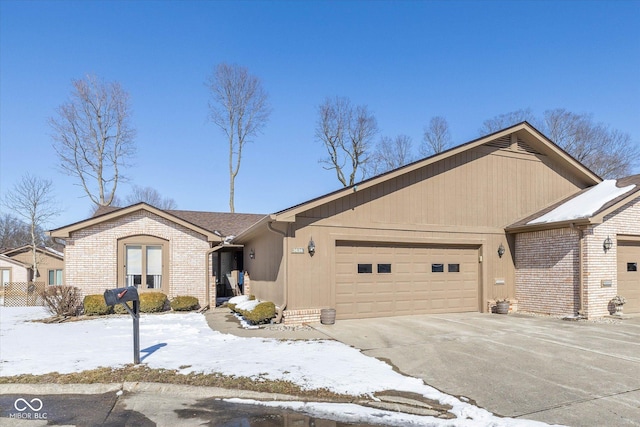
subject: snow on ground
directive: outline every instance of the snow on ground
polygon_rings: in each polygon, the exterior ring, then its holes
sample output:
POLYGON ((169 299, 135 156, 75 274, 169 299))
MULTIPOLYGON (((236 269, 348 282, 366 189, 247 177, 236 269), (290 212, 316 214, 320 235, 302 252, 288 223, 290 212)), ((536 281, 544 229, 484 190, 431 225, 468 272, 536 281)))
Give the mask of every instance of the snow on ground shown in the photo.
POLYGON ((608 202, 634 189, 635 185, 619 188, 616 184, 617 180, 604 180, 587 191, 575 197, 542 216, 527 223, 529 224, 548 223, 588 217, 592 215, 608 202))
MULTIPOLYGON (((325 388, 338 393, 353 395, 371 395, 377 391, 392 390, 414 392, 452 406, 452 411, 459 419, 446 421, 430 417, 410 417, 415 425, 501 426, 530 425, 545 425, 529 421, 501 418, 424 384, 422 380, 398 374, 385 362, 363 355, 360 351, 338 342, 329 340, 297 341, 238 337, 210 330, 203 315, 195 313, 167 313, 152 315, 141 314, 140 325, 141 362, 152 368, 176 369, 183 373, 198 372, 250 377, 255 379, 288 380, 305 389, 325 388)), ((132 323, 130 316, 109 316, 83 321, 49 324, 28 321, 48 317, 43 307, 0 308, 0 376, 10 376, 22 374, 69 373, 103 367, 118 367, 133 362, 132 323)), ((325 406, 304 404, 307 411, 324 411, 325 406)), ((337 405, 332 411, 354 412, 352 406, 337 405)), ((370 409, 359 407, 356 413, 365 417, 370 409)), ((389 411, 386 424, 399 415, 389 411)), ((290 403, 279 402, 280 406, 292 407, 290 403)))

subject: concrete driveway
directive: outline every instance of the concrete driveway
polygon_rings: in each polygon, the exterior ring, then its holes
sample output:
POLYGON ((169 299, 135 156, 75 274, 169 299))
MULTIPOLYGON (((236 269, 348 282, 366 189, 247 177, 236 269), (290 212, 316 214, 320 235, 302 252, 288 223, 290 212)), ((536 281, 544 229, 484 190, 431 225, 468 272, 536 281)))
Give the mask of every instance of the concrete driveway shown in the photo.
POLYGON ((504 315, 468 313, 463 314, 431 315, 336 321, 335 325, 314 325, 318 330, 335 339, 360 349, 367 355, 388 361, 404 374, 421 378, 428 384, 449 394, 468 397, 480 406, 500 415, 574 426, 640 426, 640 316, 612 323, 597 323, 528 316, 518 314, 504 315))

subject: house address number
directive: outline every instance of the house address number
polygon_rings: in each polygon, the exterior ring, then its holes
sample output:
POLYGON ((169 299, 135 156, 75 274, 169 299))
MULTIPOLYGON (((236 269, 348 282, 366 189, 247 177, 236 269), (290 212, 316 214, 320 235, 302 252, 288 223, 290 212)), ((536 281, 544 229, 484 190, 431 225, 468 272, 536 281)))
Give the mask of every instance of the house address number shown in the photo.
POLYGON ((300 247, 296 247, 298 248, 292 248, 291 254, 304 254, 304 248, 300 247))

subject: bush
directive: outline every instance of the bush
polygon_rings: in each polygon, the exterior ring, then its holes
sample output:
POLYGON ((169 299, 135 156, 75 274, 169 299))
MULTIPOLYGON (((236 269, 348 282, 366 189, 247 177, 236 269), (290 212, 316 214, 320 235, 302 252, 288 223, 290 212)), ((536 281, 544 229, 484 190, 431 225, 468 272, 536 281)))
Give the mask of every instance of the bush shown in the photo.
POLYGON ((198 299, 196 297, 188 296, 177 296, 171 300, 170 305, 171 309, 175 311, 189 311, 197 309, 199 305, 198 299))
POLYGON ((103 295, 86 295, 83 301, 84 314, 89 316, 96 315, 104 315, 108 314, 112 312, 112 307, 107 306, 103 295))
POLYGON ((259 324, 266 323, 276 316, 276 309, 274 303, 264 301, 266 302, 260 302, 256 305, 252 309, 248 310, 239 309, 240 314, 251 324, 259 324))
POLYGON ((78 309, 81 305, 80 289, 70 286, 47 286, 42 294, 44 305, 52 315, 61 316, 74 316, 78 314, 78 309))
MULTIPOLYGON (((167 297, 164 293, 158 292, 139 292, 139 309, 141 313, 152 313, 164 311, 167 301, 167 297)), ((120 304, 116 304, 114 307, 114 312, 118 314, 126 314, 129 312, 120 304)), ((132 303, 131 301, 126 304, 131 308, 133 307, 132 303)))
POLYGON ((239 304, 249 301, 256 300, 255 295, 238 295, 240 296, 231 297, 227 303, 227 307, 229 307, 232 311, 236 312, 236 306, 239 304))

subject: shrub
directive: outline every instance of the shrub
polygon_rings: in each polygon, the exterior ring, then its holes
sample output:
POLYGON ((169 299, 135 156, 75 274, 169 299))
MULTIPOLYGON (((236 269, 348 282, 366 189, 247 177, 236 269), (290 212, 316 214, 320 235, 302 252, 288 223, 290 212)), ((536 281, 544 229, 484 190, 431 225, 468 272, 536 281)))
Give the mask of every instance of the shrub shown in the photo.
MULTIPOLYGON (((167 296, 163 293, 159 292, 139 292, 139 309, 141 313, 152 313, 164 311, 167 300, 167 296)), ((126 314, 129 312, 120 304, 116 304, 113 309, 114 312, 118 314, 126 314)), ((130 300, 127 304, 130 308, 133 308, 133 304, 130 300)))
POLYGON ((272 319, 276 314, 276 309, 274 303, 264 301, 266 302, 259 302, 253 309, 249 310, 240 310, 240 314, 251 324, 259 324, 266 323, 272 319))
POLYGON ((248 301, 252 301, 256 299, 255 295, 238 295, 240 296, 231 297, 227 303, 227 307, 229 307, 232 311, 237 312, 236 307, 236 306, 240 304, 248 301))
POLYGON ((175 311, 189 311, 197 309, 199 305, 198 299, 196 297, 188 296, 177 296, 171 300, 170 305, 171 309, 175 311))
POLYGON ((158 292, 144 292, 140 294, 140 311, 144 313, 151 313, 164 311, 167 301, 167 297, 164 293, 158 292))
POLYGON ((48 286, 42 293, 44 305, 52 315, 61 316, 74 316, 78 314, 78 309, 81 305, 80 289, 70 286, 48 286))
POLYGON ((84 314, 89 316, 96 315, 105 315, 111 313, 112 309, 111 307, 107 306, 103 295, 86 295, 83 301, 84 314))

